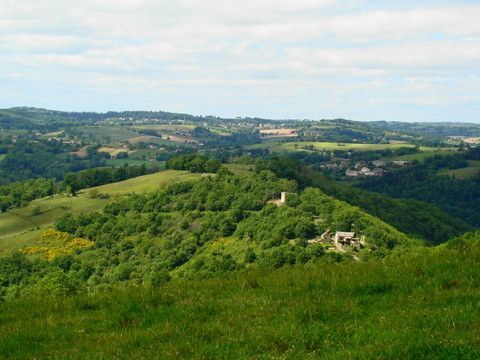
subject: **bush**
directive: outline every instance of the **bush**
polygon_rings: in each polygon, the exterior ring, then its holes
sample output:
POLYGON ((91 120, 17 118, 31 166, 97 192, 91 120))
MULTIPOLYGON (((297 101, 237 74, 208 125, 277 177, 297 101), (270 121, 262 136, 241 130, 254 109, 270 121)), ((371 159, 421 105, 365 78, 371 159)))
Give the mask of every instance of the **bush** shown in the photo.
POLYGON ((28 293, 57 296, 71 296, 76 294, 82 289, 82 285, 79 281, 74 279, 73 276, 67 274, 60 270, 56 270, 49 273, 33 285, 28 288, 26 292, 28 293))

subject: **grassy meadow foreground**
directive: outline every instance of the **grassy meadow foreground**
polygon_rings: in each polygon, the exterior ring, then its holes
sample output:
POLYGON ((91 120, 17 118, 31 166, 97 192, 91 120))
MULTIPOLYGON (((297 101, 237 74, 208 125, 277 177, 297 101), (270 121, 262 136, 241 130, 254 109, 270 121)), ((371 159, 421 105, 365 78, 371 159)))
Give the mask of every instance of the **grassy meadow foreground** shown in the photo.
POLYGON ((480 355, 480 233, 463 236, 436 248, 419 248, 396 252, 385 258, 362 263, 345 262, 341 263, 321 262, 309 265, 289 267, 268 272, 253 270, 196 281, 174 280, 158 288, 139 287, 113 288, 107 292, 80 294, 74 297, 56 298, 32 296, 5 303, 0 307, 0 357, 16 359, 31 358, 77 359, 136 358, 176 359, 181 358, 256 358, 395 359, 478 359, 480 355))

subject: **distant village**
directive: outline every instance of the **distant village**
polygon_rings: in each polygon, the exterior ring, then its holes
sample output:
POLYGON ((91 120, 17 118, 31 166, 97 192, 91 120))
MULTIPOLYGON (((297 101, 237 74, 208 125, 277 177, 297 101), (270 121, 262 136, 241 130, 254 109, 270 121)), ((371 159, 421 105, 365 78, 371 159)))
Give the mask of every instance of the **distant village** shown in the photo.
POLYGON ((370 162, 362 161, 356 162, 355 164, 351 164, 351 161, 347 160, 343 160, 338 163, 323 164, 319 167, 329 170, 338 170, 345 169, 345 176, 353 178, 366 177, 380 177, 384 175, 387 171, 386 169, 389 167, 404 167, 412 164, 408 161, 402 160, 384 161, 386 160, 374 160, 370 162))

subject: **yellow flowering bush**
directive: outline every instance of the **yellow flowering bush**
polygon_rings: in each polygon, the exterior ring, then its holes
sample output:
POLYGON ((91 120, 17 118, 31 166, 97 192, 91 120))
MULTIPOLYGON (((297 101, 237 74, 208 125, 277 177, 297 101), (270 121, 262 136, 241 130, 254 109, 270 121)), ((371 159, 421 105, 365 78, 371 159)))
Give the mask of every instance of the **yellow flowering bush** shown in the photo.
POLYGON ((33 254, 44 253, 48 251, 49 249, 46 247, 42 247, 28 246, 24 248, 23 247, 22 252, 25 254, 33 254))
POLYGON ((40 236, 40 240, 45 246, 28 246, 22 249, 22 252, 29 255, 42 254, 50 261, 59 256, 72 254, 77 250, 86 249, 94 245, 94 242, 84 238, 73 238, 70 234, 52 229, 46 229, 40 236))
POLYGON ((74 238, 74 239, 70 241, 67 243, 67 247, 71 249, 78 249, 87 248, 93 246, 94 243, 91 241, 87 239, 81 238, 74 238))
POLYGON ((64 242, 69 240, 71 237, 71 235, 67 233, 58 231, 50 228, 46 230, 41 234, 40 238, 43 240, 56 240, 64 242))

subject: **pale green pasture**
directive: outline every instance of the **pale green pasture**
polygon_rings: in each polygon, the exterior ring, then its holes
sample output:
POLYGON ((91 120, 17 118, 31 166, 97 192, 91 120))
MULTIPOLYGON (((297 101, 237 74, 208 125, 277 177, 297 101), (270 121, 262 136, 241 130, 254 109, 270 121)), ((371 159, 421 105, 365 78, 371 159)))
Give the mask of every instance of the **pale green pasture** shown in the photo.
POLYGON ((453 176, 457 179, 465 179, 470 178, 480 173, 480 161, 478 161, 470 160, 469 162, 468 160, 469 166, 462 168, 450 170, 448 169, 442 169, 438 174, 442 175, 446 175, 453 176))
POLYGON ((420 147, 421 152, 419 153, 403 155, 395 157, 394 160, 398 160, 413 161, 413 160, 424 161, 426 158, 431 157, 435 155, 446 155, 451 154, 458 150, 455 148, 438 148, 424 147, 420 147))

